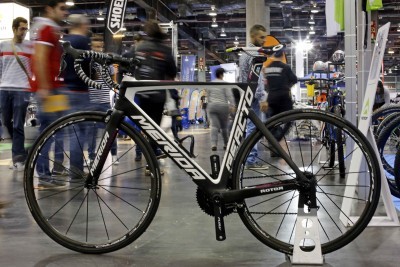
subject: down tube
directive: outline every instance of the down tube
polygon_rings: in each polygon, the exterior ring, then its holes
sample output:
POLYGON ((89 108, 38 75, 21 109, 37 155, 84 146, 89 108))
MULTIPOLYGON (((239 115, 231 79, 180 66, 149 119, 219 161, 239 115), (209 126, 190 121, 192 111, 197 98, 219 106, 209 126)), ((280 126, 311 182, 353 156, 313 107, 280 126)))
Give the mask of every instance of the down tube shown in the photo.
POLYGON ((129 116, 135 124, 139 126, 148 137, 153 141, 157 143, 161 150, 165 153, 182 169, 186 171, 195 182, 197 184, 200 186, 205 183, 210 183, 211 178, 184 150, 180 148, 178 144, 163 130, 146 114, 144 112, 136 103, 132 103, 137 111, 132 115, 129 116))

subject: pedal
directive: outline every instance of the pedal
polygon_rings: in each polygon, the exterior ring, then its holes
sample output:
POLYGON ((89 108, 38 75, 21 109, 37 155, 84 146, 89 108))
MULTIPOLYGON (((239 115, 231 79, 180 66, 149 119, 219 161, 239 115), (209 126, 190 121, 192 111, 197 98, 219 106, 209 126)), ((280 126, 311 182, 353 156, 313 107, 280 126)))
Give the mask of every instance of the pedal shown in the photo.
POLYGON ((217 178, 220 171, 220 159, 218 155, 212 155, 210 156, 211 168, 211 172, 212 170, 211 177, 213 177, 215 179, 217 178))
POLYGON ((176 141, 178 141, 179 146, 187 152, 191 158, 196 158, 196 156, 194 154, 194 136, 192 135, 188 135, 184 137, 179 139, 176 139, 176 141), (190 142, 189 151, 183 146, 183 142, 190 137, 190 142))
POLYGON ((215 197, 213 201, 214 205, 214 214, 215 222, 216 236, 216 240, 219 241, 223 241, 227 238, 226 237, 224 222, 222 210, 222 204, 219 197, 215 197))

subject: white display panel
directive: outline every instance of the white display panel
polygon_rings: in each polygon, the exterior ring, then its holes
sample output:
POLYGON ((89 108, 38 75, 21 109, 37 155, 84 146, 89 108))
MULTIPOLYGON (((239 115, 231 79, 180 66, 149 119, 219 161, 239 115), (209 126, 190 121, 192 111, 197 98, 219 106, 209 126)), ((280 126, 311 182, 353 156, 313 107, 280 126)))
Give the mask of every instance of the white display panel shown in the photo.
MULTIPOLYGON (((30 13, 28 8, 14 3, 0 3, 0 40, 9 39, 13 38, 12 23, 13 20, 17 17, 22 17, 28 20, 28 25, 30 25, 30 13)), ((26 39, 29 39, 29 30, 26 35, 26 39)))

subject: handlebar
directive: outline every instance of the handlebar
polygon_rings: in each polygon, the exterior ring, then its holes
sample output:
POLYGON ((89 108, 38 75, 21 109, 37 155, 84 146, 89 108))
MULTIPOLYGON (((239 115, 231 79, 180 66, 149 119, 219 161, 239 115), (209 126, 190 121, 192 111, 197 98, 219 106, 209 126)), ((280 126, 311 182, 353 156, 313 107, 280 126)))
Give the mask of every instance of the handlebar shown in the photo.
POLYGON ((284 49, 285 49, 286 45, 284 44, 279 44, 274 46, 256 47, 234 47, 226 49, 227 54, 228 53, 235 52, 242 52, 240 51, 249 52, 254 51, 262 54, 271 55, 275 53, 284 49))
POLYGON ((71 46, 70 42, 63 42, 63 48, 65 53, 73 57, 74 61, 74 68, 79 78, 86 84, 91 87, 98 89, 102 89, 102 84, 99 83, 90 79, 82 69, 81 65, 85 59, 91 59, 98 63, 102 66, 101 75, 106 83, 111 87, 115 89, 119 88, 119 85, 113 81, 108 70, 108 65, 115 63, 122 65, 128 68, 133 68, 139 64, 136 59, 130 59, 126 58, 116 55, 109 54, 86 50, 82 50, 76 49, 71 46))

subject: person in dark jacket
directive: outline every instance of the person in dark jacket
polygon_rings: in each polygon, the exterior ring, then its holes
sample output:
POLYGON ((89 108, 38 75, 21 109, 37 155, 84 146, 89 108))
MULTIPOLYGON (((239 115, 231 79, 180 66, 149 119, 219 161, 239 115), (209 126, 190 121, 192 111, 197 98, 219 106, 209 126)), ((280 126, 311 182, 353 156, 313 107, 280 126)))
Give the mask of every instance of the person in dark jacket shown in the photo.
MULTIPOLYGON (((144 26, 144 31, 147 36, 137 45, 135 52, 135 57, 140 61, 140 65, 135 71, 135 78, 138 80, 172 80, 176 77, 177 70, 175 62, 171 52, 171 48, 162 43, 166 36, 165 35, 156 21, 150 19, 144 26)), ((166 96, 166 90, 152 90, 135 93, 137 100, 140 106, 156 123, 160 125, 163 113, 166 96)), ((160 154, 155 143, 153 143, 152 146, 156 154, 160 154)), ((146 174, 150 174, 147 170, 146 174)))

